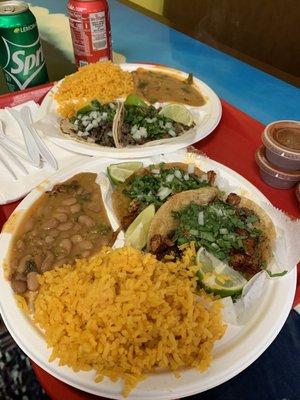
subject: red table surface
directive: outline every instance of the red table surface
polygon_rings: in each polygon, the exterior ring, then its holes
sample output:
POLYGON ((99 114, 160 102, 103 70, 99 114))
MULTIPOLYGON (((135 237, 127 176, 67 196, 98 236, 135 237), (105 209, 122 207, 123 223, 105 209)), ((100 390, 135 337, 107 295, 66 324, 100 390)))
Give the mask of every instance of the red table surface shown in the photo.
MULTIPOLYGON (((205 139, 194 146, 199 149, 211 158, 231 168, 242 175, 253 184, 271 201, 273 205, 284 211, 293 217, 300 218, 300 212, 297 201, 295 196, 294 189, 286 190, 281 190, 273 188, 267 185, 260 179, 259 172, 254 160, 254 154, 256 150, 261 143, 261 134, 264 126, 259 122, 222 100, 223 112, 221 122, 214 132, 205 139)), ((91 395, 76 389, 56 379, 32 362, 33 368, 41 384, 50 397, 54 400, 68 399, 77 400, 86 400, 99 399, 98 396, 91 395)), ((53 85, 47 84, 34 89, 29 89, 17 94, 11 94, 0 96, 0 108, 16 105, 31 99, 39 102, 53 85)), ((0 227, 13 211, 19 202, 13 203, 0 207, 0 227)), ((298 286, 294 304, 300 303, 300 288, 298 286)), ((300 269, 298 267, 298 279, 300 269)))

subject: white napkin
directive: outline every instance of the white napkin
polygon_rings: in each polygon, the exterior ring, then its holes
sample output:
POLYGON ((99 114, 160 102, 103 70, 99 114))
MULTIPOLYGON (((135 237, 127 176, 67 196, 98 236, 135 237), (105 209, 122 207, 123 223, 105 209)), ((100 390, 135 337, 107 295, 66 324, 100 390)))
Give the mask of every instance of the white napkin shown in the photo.
MULTIPOLYGON (((0 205, 6 204, 22 198, 36 186, 55 172, 53 168, 51 168, 47 162, 42 161, 41 168, 37 168, 20 158, 19 159, 29 172, 28 176, 6 156, 5 151, 0 148, 0 155, 5 158, 16 174, 19 180, 14 180, 0 161, 0 205)), ((61 148, 49 141, 46 136, 42 136, 46 144, 57 160, 59 169, 65 168, 65 167, 75 163, 84 163, 90 159, 90 157, 85 155, 81 155, 61 148)), ((22 134, 20 128, 17 123, 9 114, 5 109, 0 109, 0 119, 3 124, 4 132, 11 138, 25 149, 26 149, 22 134)), ((39 109, 39 105, 32 100, 12 108, 19 110, 24 106, 30 107, 34 121, 36 119, 39 109)))

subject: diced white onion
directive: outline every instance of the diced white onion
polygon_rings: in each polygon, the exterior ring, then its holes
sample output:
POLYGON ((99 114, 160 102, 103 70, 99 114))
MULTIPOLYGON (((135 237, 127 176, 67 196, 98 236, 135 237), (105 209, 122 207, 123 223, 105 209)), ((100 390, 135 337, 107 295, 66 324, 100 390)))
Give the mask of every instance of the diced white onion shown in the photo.
POLYGON ((156 122, 157 118, 155 117, 153 118, 147 118, 144 120, 148 123, 151 123, 156 122))
POLYGON ((93 127, 98 127, 98 123, 96 119, 95 118, 92 122, 93 127))
POLYGON ((95 119, 96 117, 97 119, 97 114, 99 114, 95 111, 92 111, 89 115, 90 117, 95 119))
POLYGON ((140 128, 136 130, 136 131, 132 133, 133 138, 136 140, 138 140, 144 137, 147 137, 148 135, 146 128, 142 127, 140 127, 140 128))
POLYGON ((168 195, 169 197, 169 194, 173 192, 172 191, 170 188, 166 187, 161 187, 158 192, 157 194, 160 199, 160 200, 164 200, 168 195))
POLYGON ((193 164, 188 164, 188 172, 189 174, 193 174, 195 170, 195 165, 193 164))
POLYGON ((199 232, 197 231, 199 230, 192 229, 188 232, 192 235, 197 236, 199 232))
POLYGON ((172 124, 173 123, 167 122, 166 121, 165 128, 170 129, 173 127, 172 124))
POLYGON ((167 183, 168 181, 168 183, 173 181, 174 177, 174 175, 173 174, 169 174, 168 176, 167 174, 166 181, 167 183))
POLYGON ((79 119, 83 118, 82 117, 82 114, 78 114, 77 117, 79 119))
POLYGON ((200 211, 198 214, 198 224, 200 225, 204 225, 204 215, 203 211, 200 211))
POLYGON ((82 120, 82 125, 85 127, 89 125, 89 121, 85 120, 82 120))
POLYGON ((112 131, 108 131, 107 134, 107 136, 112 137, 113 136, 112 131))
POLYGON ((228 234, 228 230, 226 228, 222 228, 218 231, 221 232, 219 233, 223 235, 228 234))
POLYGON ((77 120, 75 120, 74 123, 74 125, 78 125, 79 121, 77 120))
POLYGON ((247 227, 250 229, 254 228, 253 227, 253 225, 250 221, 248 224, 247 222, 247 227))
POLYGON ((190 179, 189 174, 186 173, 183 177, 185 181, 188 181, 190 179))
POLYGON ((160 170, 158 169, 153 169, 151 170, 152 174, 160 174, 160 170))
POLYGON ((89 131, 94 127, 92 123, 89 123, 86 128, 85 131, 89 131))
POLYGON ((169 135, 173 137, 177 136, 176 135, 176 132, 174 130, 170 129, 171 130, 168 130, 169 135))
POLYGON ((181 179, 182 177, 181 171, 177 169, 176 169, 174 173, 174 174, 176 178, 181 179))
POLYGON ((106 119, 108 114, 106 113, 108 112, 103 112, 101 116, 103 119, 106 119))

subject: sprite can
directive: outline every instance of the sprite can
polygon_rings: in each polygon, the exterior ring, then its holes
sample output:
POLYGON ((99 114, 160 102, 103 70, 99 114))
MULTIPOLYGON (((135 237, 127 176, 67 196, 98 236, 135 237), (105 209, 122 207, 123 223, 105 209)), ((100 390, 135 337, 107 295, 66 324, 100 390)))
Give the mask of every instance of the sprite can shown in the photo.
POLYGON ((26 3, 14 0, 0 2, 0 62, 9 91, 17 91, 48 82, 48 76, 41 45, 36 20, 26 3))

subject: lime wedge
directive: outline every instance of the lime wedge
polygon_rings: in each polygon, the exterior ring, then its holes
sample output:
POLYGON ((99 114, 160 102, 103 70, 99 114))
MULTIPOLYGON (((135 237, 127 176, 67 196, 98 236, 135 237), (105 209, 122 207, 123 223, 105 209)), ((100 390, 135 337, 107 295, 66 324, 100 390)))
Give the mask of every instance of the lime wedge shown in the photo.
POLYGON ((128 177, 134 173, 134 172, 143 167, 143 163, 141 162, 123 162, 125 163, 112 164, 107 168, 107 172, 112 182, 117 185, 124 182, 128 177))
POLYGON ((193 114, 183 105, 179 104, 169 104, 165 106, 159 111, 159 115, 161 115, 171 119, 172 120, 183 124, 187 126, 191 126, 193 124, 194 120, 193 114))
POLYGON ((148 106, 145 101, 144 101, 134 93, 132 93, 128 95, 124 103, 126 105, 130 105, 142 107, 148 107, 148 106))
POLYGON ((238 272, 206 251, 203 247, 198 250, 196 260, 199 266, 199 269, 197 274, 202 287, 207 291, 223 297, 236 295, 241 293, 244 286, 248 281, 238 272))
POLYGON ((147 242, 149 228, 155 213, 155 207, 152 203, 142 211, 135 219, 128 228, 125 234, 125 245, 134 247, 135 248, 141 250, 144 248, 147 242))

